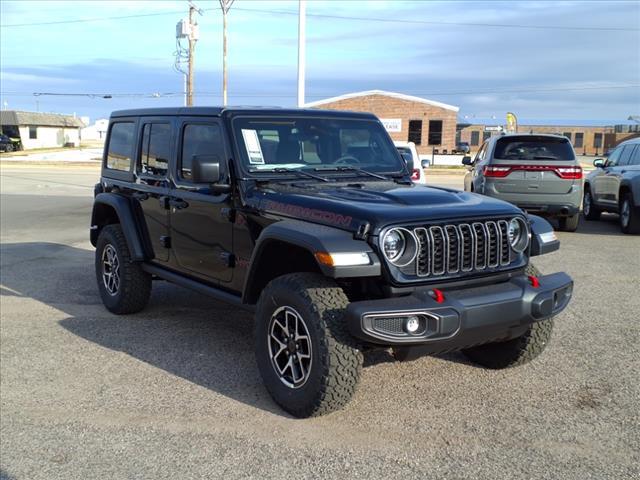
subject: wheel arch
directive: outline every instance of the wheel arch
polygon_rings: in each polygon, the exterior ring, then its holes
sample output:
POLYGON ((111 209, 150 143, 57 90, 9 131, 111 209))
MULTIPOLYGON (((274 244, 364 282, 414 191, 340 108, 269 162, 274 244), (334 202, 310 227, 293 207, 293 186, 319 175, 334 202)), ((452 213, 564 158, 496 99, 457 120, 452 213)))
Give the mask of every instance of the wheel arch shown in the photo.
POLYGON ((112 193, 99 193, 95 198, 92 213, 91 221, 90 240, 93 246, 96 246, 98 237, 102 228, 107 225, 112 224, 120 224, 126 240, 133 261, 144 261, 147 257, 141 235, 136 225, 135 217, 133 209, 128 199, 120 195, 112 193))
POLYGON ((243 303, 255 304, 263 288, 273 279, 284 274, 300 272, 310 272, 319 273, 330 278, 363 277, 379 276, 381 272, 380 262, 377 256, 366 242, 353 239, 353 233, 331 227, 293 220, 284 220, 270 225, 262 231, 256 242, 243 288, 243 303), (339 266, 329 266, 319 261, 315 254, 320 253, 366 253, 369 258, 369 265, 339 266))

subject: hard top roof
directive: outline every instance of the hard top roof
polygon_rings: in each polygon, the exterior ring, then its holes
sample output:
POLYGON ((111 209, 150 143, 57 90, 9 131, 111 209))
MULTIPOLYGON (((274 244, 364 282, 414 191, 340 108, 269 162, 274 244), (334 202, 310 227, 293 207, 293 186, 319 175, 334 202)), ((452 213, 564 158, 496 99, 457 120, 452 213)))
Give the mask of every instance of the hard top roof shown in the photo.
POLYGON ((288 108, 270 107, 242 106, 226 107, 212 107, 172 107, 152 108, 132 109, 113 111, 110 118, 145 116, 212 116, 216 117, 225 116, 232 116, 240 114, 291 116, 301 115, 319 117, 326 116, 350 118, 373 119, 377 118, 372 113, 330 110, 288 108))

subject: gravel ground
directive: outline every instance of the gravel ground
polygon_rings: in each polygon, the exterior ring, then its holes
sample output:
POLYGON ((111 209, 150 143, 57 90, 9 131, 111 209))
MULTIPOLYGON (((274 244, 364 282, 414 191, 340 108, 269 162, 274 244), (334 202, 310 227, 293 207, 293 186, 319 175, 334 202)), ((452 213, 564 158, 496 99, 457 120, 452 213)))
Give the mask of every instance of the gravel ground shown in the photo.
MULTIPOLYGON (((459 478, 620 479, 640 477, 640 389, 639 384, 640 238, 620 234, 613 215, 599 223, 582 223, 577 233, 561 233, 562 250, 537 260, 537 266, 546 272, 565 270, 576 280, 574 300, 558 318, 549 349, 531 365, 495 372, 470 365, 460 354, 421 358, 407 363, 395 363, 386 351, 368 355, 359 391, 345 410, 320 418, 298 421, 275 407, 261 383, 253 355, 250 315, 170 284, 156 283, 149 308, 140 314, 118 318, 103 309, 96 289, 92 263, 93 252, 86 238, 95 170, 67 168, 2 168, 1 228, 0 413, 0 475, 1 479, 310 478, 459 478)), ((462 180, 441 178, 446 185, 462 180)))

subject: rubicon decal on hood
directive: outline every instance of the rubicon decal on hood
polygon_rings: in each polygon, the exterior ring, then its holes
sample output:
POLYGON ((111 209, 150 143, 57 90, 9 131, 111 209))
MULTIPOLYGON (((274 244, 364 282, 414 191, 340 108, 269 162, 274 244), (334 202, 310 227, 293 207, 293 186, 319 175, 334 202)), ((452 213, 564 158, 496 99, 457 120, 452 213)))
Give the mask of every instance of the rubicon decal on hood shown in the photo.
POLYGON ((342 215, 333 212, 298 206, 268 200, 263 203, 263 209, 270 211, 274 211, 285 215, 302 219, 315 221, 342 227, 350 227, 352 220, 352 216, 342 215))

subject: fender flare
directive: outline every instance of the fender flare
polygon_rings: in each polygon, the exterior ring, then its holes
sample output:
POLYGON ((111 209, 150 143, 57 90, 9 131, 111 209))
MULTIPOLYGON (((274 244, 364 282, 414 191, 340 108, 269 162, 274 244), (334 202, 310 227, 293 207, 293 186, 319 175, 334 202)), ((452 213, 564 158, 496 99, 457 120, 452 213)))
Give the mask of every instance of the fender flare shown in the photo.
POLYGON ((560 247, 560 242, 557 237, 551 224, 545 219, 539 216, 527 214, 531 231, 530 257, 542 255, 558 250, 560 247))
POLYGON ((132 206, 128 198, 112 193, 98 193, 95 198, 92 213, 90 238, 92 245, 96 246, 100 229, 105 225, 102 209, 106 206, 112 208, 116 214, 128 245, 132 261, 144 261, 147 257, 137 224, 132 206))
POLYGON ((323 225, 313 224, 296 220, 284 220, 272 224, 263 229, 257 240, 251 256, 249 268, 244 282, 243 297, 249 292, 252 280, 256 274, 262 254, 271 242, 281 242, 303 248, 312 255, 322 273, 326 276, 332 278, 365 277, 381 276, 381 266, 379 258, 368 243, 352 238, 354 233, 323 225), (369 256, 369 265, 361 265, 329 266, 319 261, 315 254, 320 252, 332 254, 341 253, 364 253, 369 256))

